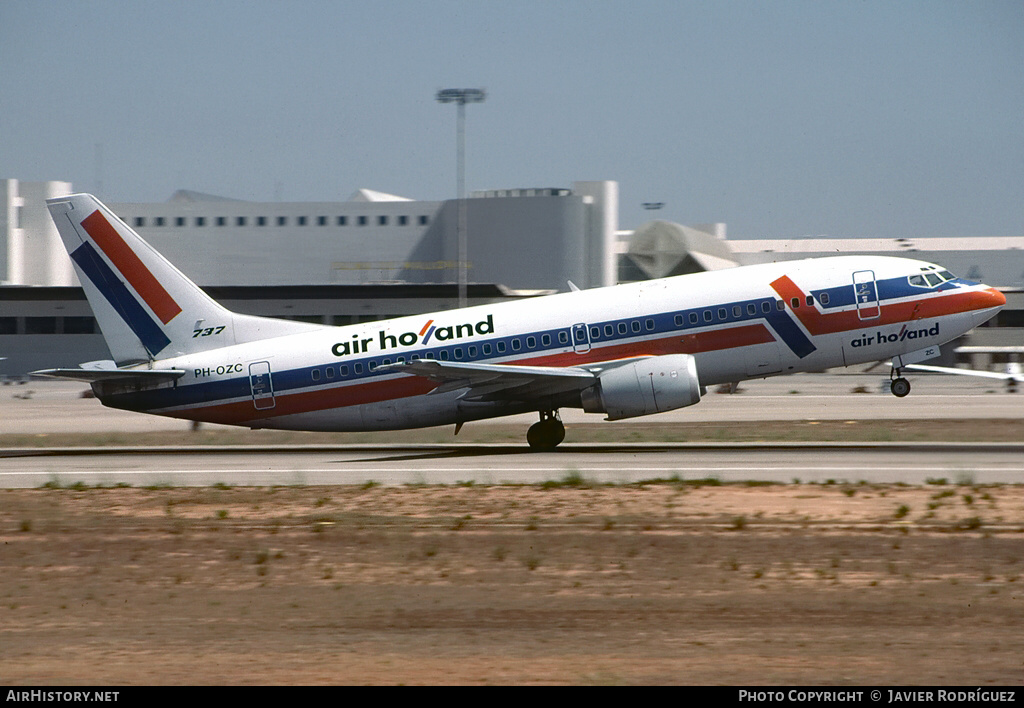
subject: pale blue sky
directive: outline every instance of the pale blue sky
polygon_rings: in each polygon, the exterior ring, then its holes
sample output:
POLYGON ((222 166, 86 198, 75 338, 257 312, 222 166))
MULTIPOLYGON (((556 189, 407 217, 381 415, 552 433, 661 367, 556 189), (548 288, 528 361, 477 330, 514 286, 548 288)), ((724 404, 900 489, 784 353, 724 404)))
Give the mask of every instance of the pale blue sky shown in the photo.
POLYGON ((654 215, 683 223, 727 221, 730 237, 1024 235, 1024 3, 1019 0, 705 1, 386 1, 84 1, 0 0, 0 177, 67 180, 110 201, 164 201, 179 187, 253 200, 341 200, 360 186, 431 201, 455 194, 455 107, 435 104, 434 92, 445 87, 484 87, 487 103, 468 106, 467 188, 474 189, 570 185, 573 180, 614 179, 620 183, 622 227, 635 227, 654 215), (661 212, 643 212, 646 200, 666 203, 661 212))

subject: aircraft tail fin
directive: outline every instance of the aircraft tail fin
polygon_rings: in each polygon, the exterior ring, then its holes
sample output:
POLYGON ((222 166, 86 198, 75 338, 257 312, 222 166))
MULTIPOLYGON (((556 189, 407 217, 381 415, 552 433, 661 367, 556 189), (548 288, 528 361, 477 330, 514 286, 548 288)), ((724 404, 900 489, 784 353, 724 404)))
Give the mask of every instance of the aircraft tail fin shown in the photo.
POLYGON ((316 329, 316 325, 235 314, 218 304, 146 242, 133 230, 96 198, 88 194, 77 194, 47 200, 47 206, 64 243, 114 360, 120 365, 149 361, 214 349, 235 344, 316 329))

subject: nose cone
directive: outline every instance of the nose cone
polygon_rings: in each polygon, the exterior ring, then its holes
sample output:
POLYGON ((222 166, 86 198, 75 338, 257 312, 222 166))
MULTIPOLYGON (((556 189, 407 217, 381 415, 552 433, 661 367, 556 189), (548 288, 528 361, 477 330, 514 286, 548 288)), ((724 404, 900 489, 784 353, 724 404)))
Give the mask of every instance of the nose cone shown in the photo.
POLYGON ((989 301, 986 307, 996 307, 1001 308, 1005 306, 1007 301, 1005 295, 996 289, 989 286, 985 292, 986 296, 989 301))

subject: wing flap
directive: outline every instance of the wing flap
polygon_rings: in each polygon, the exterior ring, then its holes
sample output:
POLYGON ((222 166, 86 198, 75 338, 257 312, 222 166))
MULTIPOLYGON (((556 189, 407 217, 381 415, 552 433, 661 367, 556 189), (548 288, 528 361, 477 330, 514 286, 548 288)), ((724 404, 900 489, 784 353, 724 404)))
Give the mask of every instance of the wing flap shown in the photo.
POLYGON ((577 367, 563 367, 524 366, 493 364, 479 364, 422 359, 413 361, 387 365, 378 368, 417 375, 439 383, 431 395, 466 389, 461 398, 465 400, 478 401, 510 399, 523 400, 559 392, 584 389, 593 384, 597 377, 593 372, 577 367))

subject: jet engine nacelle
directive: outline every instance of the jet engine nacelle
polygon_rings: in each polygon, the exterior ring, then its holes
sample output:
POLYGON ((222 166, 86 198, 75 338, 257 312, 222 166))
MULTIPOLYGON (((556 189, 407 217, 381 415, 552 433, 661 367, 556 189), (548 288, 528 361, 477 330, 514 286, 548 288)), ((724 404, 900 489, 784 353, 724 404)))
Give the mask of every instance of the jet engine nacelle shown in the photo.
POLYGON ((608 413, 608 420, 617 420, 668 411, 695 404, 700 401, 701 393, 694 356, 686 354, 654 356, 599 373, 597 384, 581 392, 583 410, 592 413, 608 413))

